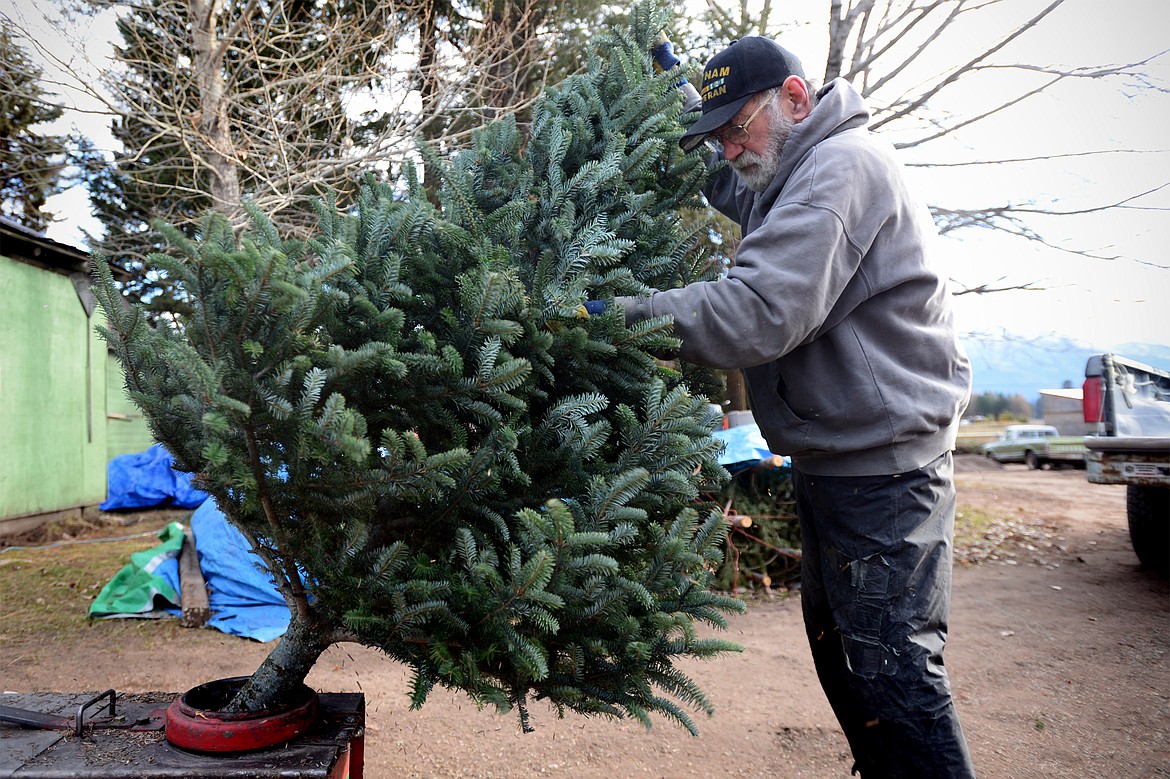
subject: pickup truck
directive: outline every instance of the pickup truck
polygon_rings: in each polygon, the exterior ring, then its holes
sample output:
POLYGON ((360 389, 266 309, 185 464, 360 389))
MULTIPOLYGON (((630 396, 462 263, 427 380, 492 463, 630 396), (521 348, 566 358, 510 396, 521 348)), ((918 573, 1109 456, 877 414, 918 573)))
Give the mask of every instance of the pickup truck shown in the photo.
POLYGON ((1049 425, 1008 425, 1002 432, 999 439, 983 445, 982 450, 986 457, 1001 463, 1010 462, 1026 463, 1030 469, 1039 469, 1046 464, 1067 463, 1077 467, 1084 466, 1086 449, 1083 436, 1061 436, 1056 427, 1049 425))
POLYGON ((1095 433, 1085 437, 1087 479, 1093 483, 1127 485, 1127 516, 1131 543, 1142 566, 1164 573, 1170 572, 1170 373, 1117 355, 1103 354, 1091 357, 1087 362, 1083 390, 1083 414, 1086 422, 1096 425, 1095 433))

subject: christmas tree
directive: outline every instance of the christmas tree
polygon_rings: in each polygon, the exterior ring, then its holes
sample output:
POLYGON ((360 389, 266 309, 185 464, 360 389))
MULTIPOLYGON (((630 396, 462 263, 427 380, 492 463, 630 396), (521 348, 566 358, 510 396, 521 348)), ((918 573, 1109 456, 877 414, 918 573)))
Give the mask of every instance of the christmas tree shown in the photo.
POLYGON ((287 633, 229 707, 254 711, 279 701, 301 683, 320 654, 335 641, 354 641, 377 648, 413 668, 413 704, 419 707, 436 684, 464 691, 480 704, 517 710, 527 730, 529 700, 546 698, 559 710, 640 719, 656 711, 695 730, 687 710, 711 711, 703 692, 673 665, 678 657, 714 657, 735 645, 697 635, 696 623, 720 626, 739 603, 708 588, 727 530, 721 513, 698 496, 724 480, 705 392, 716 383, 704 370, 655 359, 677 346, 667 318, 626 325, 619 306, 588 317, 581 303, 698 281, 712 272, 680 225, 679 210, 696 206, 705 171, 700 159, 681 155, 677 74, 655 74, 648 52, 666 19, 640 5, 626 30, 609 33, 592 50, 589 68, 542 95, 526 134, 509 118, 482 128, 470 148, 446 157, 424 148, 430 188, 408 166, 398 186, 367 181, 351 209, 322 202, 316 234, 306 240, 284 240, 254 208, 242 234, 215 213, 208 216, 196 241, 163 228, 176 251, 152 259, 177 279, 193 308, 177 327, 149 327, 141 310, 125 307, 101 261, 97 288, 109 325, 102 330, 126 370, 128 389, 181 469, 193 472, 271 572, 293 615, 287 633))

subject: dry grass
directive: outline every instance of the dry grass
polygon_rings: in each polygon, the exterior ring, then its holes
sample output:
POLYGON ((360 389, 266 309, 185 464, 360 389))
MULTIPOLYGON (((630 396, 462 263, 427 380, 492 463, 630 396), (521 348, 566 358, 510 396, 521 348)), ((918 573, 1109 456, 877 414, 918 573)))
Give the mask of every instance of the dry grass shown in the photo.
POLYGON ((978 509, 960 505, 957 510, 955 523, 954 562, 959 565, 976 565, 987 561, 1014 560, 1031 552, 1042 546, 1052 546, 1056 528, 1040 520, 1024 520, 993 515, 978 509))
MULTIPOLYGON (((29 646, 39 641, 81 640, 88 631, 99 630, 105 640, 116 634, 135 641, 149 641, 160 632, 169 631, 156 620, 107 620, 93 623, 88 617, 88 607, 108 581, 128 562, 131 554, 157 545, 157 533, 171 521, 184 521, 191 512, 160 511, 143 513, 141 520, 128 526, 113 523, 88 525, 82 528, 58 528, 49 532, 44 543, 0 549, 0 651, 14 644, 29 646)), ((1045 542, 1055 529, 1040 524, 996 516, 962 505, 956 516, 955 560, 958 565, 975 565, 991 560, 1012 559, 1045 542)))
POLYGON ((109 581, 129 560, 131 554, 158 545, 158 531, 173 521, 186 519, 192 512, 157 511, 148 513, 133 525, 89 523, 84 527, 57 528, 40 534, 39 543, 9 546, 0 551, 0 646, 12 641, 25 641, 41 637, 57 639, 75 636, 91 628, 88 613, 90 604, 109 581))

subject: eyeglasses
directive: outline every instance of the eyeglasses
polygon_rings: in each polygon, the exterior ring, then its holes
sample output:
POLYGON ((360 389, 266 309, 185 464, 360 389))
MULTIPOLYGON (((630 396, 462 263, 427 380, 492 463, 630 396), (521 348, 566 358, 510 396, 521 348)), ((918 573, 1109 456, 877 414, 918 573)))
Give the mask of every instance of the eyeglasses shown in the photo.
POLYGON ((716 151, 721 151, 724 144, 728 142, 738 145, 745 145, 750 139, 748 127, 756 117, 772 100, 776 93, 772 91, 760 104, 744 123, 740 125, 730 125, 720 131, 712 132, 707 139, 708 143, 717 146, 716 151))

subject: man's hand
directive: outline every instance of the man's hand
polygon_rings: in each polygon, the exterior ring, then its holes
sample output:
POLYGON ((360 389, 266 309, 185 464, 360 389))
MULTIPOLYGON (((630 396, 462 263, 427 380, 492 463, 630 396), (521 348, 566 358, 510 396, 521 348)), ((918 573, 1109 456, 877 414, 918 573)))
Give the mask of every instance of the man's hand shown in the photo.
POLYGON ((573 320, 585 320, 602 314, 609 308, 606 300, 589 300, 577 306, 567 318, 562 319, 550 318, 545 323, 545 328, 554 333, 559 332, 573 320))
POLYGON ((673 47, 672 43, 666 36, 665 32, 661 32, 659 36, 660 42, 653 48, 652 53, 656 72, 665 72, 677 67, 681 64, 681 60, 673 51, 673 47))
MULTIPOLYGON (((659 73, 670 71, 681 66, 681 60, 674 52, 672 43, 664 31, 659 33, 658 42, 651 51, 655 70, 659 73)), ((683 113, 689 113, 696 110, 701 106, 701 99, 696 89, 680 71, 676 85, 683 94, 683 113)))
POLYGON ((586 319, 604 313, 607 308, 607 301, 601 300, 590 300, 579 306, 575 314, 576 318, 586 319))

